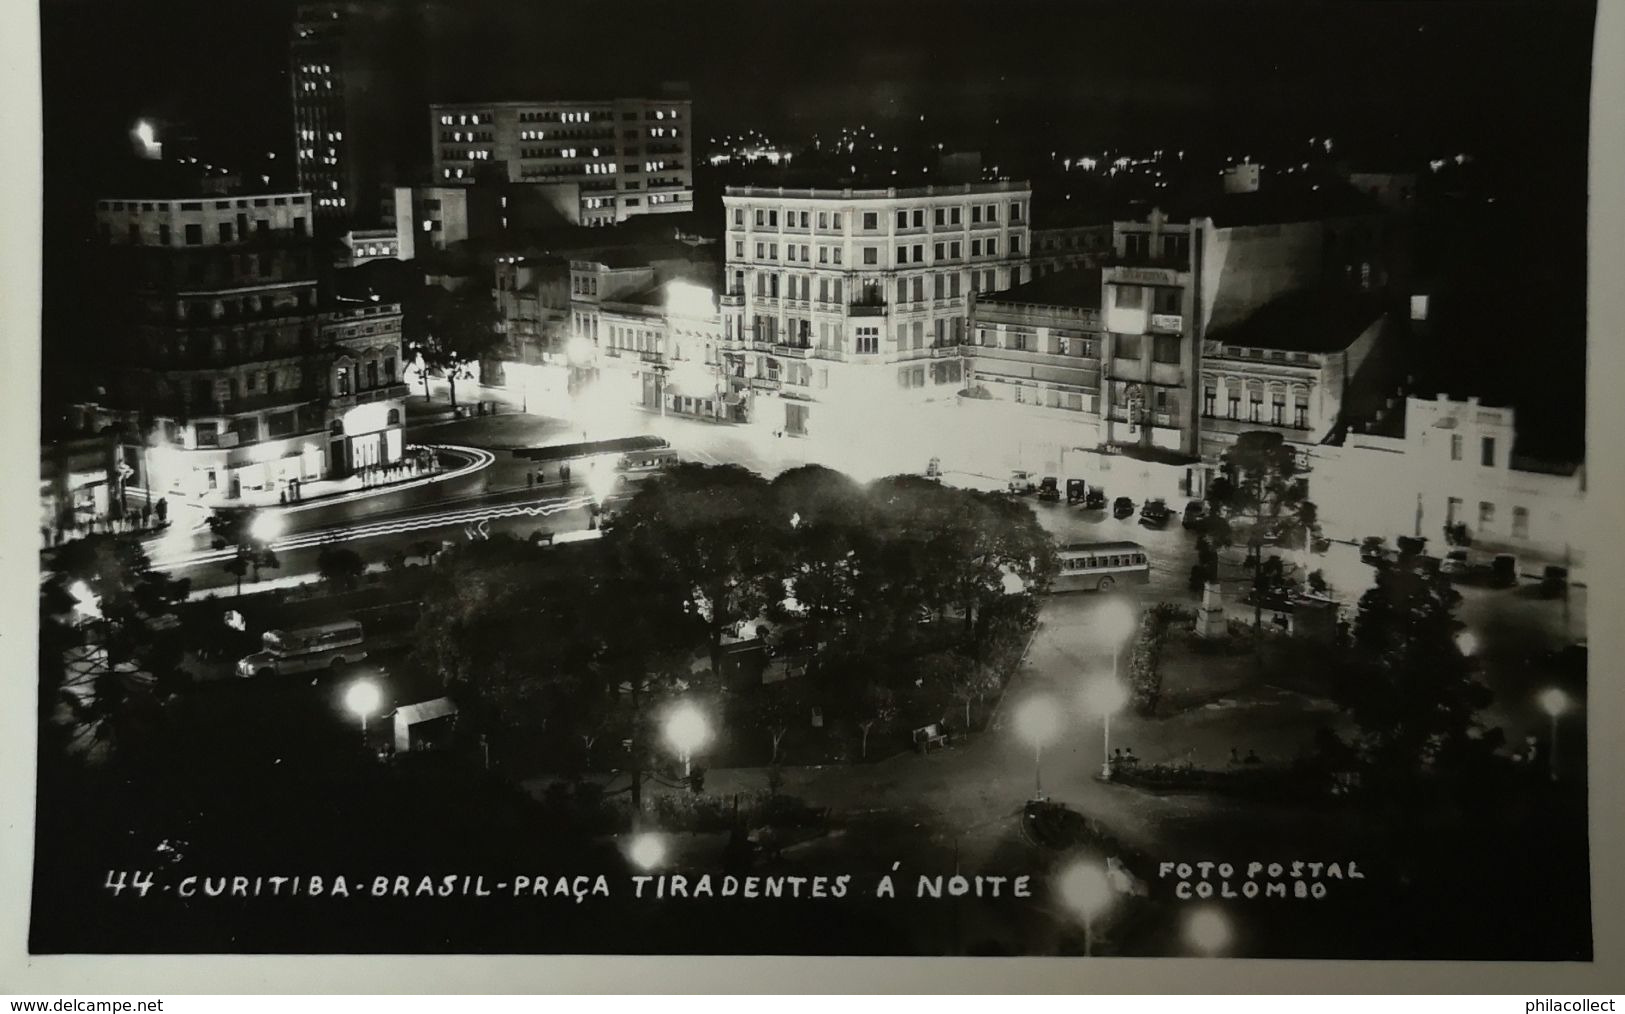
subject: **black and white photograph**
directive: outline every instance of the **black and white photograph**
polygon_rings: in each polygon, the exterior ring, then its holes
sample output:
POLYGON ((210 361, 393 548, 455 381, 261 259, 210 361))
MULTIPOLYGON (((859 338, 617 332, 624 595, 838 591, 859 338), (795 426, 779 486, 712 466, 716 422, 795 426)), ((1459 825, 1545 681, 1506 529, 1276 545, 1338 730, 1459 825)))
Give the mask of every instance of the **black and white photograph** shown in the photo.
POLYGON ((1588 181, 1596 4, 1587 0, 826 0, 620 0, 40 0, 42 208, 37 526, 5 546, 38 566, 38 655, 36 771, 28 951, 50 955, 706 955, 1280 959, 1583 962, 1593 959, 1592 743, 1588 590, 1604 580, 1587 472, 1588 181))

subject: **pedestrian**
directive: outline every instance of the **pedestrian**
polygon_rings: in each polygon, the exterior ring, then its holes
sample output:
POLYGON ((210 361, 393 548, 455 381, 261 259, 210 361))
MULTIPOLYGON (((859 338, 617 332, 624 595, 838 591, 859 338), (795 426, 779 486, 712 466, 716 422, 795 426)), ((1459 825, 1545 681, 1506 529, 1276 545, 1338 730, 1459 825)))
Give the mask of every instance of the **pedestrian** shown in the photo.
POLYGON ((538 468, 536 475, 536 481, 538 486, 545 484, 546 479, 545 474, 545 468, 538 468))
POLYGON ((1125 749, 1124 758, 1125 763, 1131 767, 1137 765, 1138 759, 1134 754, 1131 747, 1125 749))

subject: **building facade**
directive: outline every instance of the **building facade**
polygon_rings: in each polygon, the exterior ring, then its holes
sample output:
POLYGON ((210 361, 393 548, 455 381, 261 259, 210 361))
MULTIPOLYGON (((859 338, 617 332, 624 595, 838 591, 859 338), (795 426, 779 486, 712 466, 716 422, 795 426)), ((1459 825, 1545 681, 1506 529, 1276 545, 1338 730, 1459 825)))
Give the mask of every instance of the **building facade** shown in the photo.
POLYGON ((379 223, 387 186, 411 176, 409 152, 404 147, 419 117, 423 68, 412 65, 413 41, 419 34, 417 5, 368 2, 364 0, 326 0, 297 6, 289 43, 289 76, 293 113, 296 186, 312 194, 315 214, 324 231, 340 232, 345 222, 371 226, 379 223))
POLYGON ((1384 346, 1393 345, 1395 325, 1380 301, 1358 292, 1310 290, 1278 298, 1236 326, 1211 330, 1202 344, 1200 419, 1201 453, 1205 460, 1217 460, 1241 432, 1259 430, 1279 431, 1287 442, 1306 447, 1323 443, 1345 417, 1345 408, 1385 389, 1386 379, 1379 374, 1384 346))
POLYGON ((1031 193, 1026 183, 998 183, 880 190, 792 190, 777 188, 728 187, 724 196, 726 223, 722 339, 730 416, 787 436, 842 442, 906 427, 906 419, 894 414, 922 401, 954 398, 964 385, 959 347, 965 342, 974 294, 989 293, 1026 281, 1031 193))
POLYGON ((328 454, 329 414, 347 407, 342 396, 335 402, 328 370, 336 354, 319 296, 317 249, 311 234, 313 199, 308 193, 274 193, 227 197, 101 200, 95 213, 107 256, 108 283, 118 291, 123 342, 94 410, 101 424, 118 427, 128 448, 123 457, 143 471, 133 481, 161 495, 226 506, 297 493, 304 483, 345 474, 350 462, 328 454))
POLYGON ((1177 222, 1155 208, 1141 221, 1114 223, 1114 247, 1103 270, 1104 308, 1108 332, 1102 407, 1108 444, 1151 449, 1193 459, 1202 454, 1203 344, 1209 334, 1240 323, 1281 296, 1316 288, 1378 293, 1389 285, 1388 231, 1382 214, 1299 215, 1249 203, 1263 194, 1227 196, 1230 207, 1177 222))
POLYGON ((1053 273, 1080 268, 1097 268, 1103 265, 1113 250, 1113 226, 1109 221, 1097 224, 1033 228, 1031 266, 1033 277, 1040 278, 1053 273))
POLYGON ((430 107, 432 178, 436 184, 453 186, 477 183, 575 184, 576 222, 587 225, 610 225, 638 215, 693 211, 693 166, 692 107, 689 100, 670 98, 612 100, 437 104, 430 107))
POLYGON ((400 304, 354 302, 334 308, 323 315, 320 327, 322 355, 329 363, 326 406, 328 441, 326 458, 329 474, 349 474, 401 461, 404 452, 405 400, 409 393, 403 377, 402 312, 400 304))
POLYGON ((1309 493, 1319 508, 1322 527, 1336 538, 1423 537, 1441 553, 1447 545, 1446 531, 1462 525, 1475 553, 1515 553, 1525 573, 1539 573, 1540 564, 1583 566, 1581 547, 1587 542, 1584 465, 1523 460, 1515 451, 1516 417, 1513 408, 1483 404, 1475 397, 1460 402, 1441 394, 1433 398, 1409 397, 1379 427, 1355 427, 1340 443, 1314 449, 1309 493))
POLYGON ((967 413, 974 413, 980 425, 1009 435, 1011 441, 1002 460, 983 462, 984 468, 1031 468, 1046 474, 1063 474, 1070 451, 1096 448, 1101 444, 1100 410, 1102 346, 1106 336, 1101 311, 1101 271, 1070 269, 976 300, 973 310, 973 341, 963 349, 967 413))

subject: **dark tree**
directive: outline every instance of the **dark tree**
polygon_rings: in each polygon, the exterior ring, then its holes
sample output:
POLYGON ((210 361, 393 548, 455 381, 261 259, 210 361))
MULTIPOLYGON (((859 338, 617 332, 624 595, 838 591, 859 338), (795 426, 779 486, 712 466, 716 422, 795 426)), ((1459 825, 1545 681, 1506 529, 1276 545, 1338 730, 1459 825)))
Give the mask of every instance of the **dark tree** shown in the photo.
POLYGON ((1379 566, 1375 584, 1360 599, 1350 659, 1339 676, 1333 693, 1358 727, 1353 747, 1369 779, 1395 795, 1408 795, 1423 776, 1447 770, 1494 747, 1500 737, 1480 727, 1478 714, 1492 701, 1492 692, 1477 678, 1472 661, 1458 646, 1457 635, 1462 626, 1454 615, 1461 598, 1446 578, 1426 571, 1416 558, 1379 566))
POLYGON ((1317 507, 1307 499, 1307 484, 1301 474, 1296 452, 1278 432, 1249 431, 1239 434, 1234 445, 1223 454, 1219 474, 1208 484, 1207 501, 1211 509, 1202 533, 1215 550, 1232 544, 1239 539, 1247 546, 1248 562, 1254 573, 1255 629, 1262 628, 1263 600, 1274 592, 1264 560, 1266 547, 1289 549, 1304 548, 1318 531, 1317 507))
POLYGON ((487 287, 475 280, 454 291, 435 285, 427 285, 413 294, 403 305, 403 341, 408 352, 421 357, 426 400, 429 396, 428 373, 437 372, 448 380, 451 405, 456 406, 456 381, 472 377, 473 367, 497 348, 501 340, 497 330, 498 312, 487 287))
POLYGON ((365 572, 366 566, 361 556, 353 550, 336 546, 324 546, 318 557, 318 570, 322 578, 342 587, 353 587, 365 572))
POLYGON ((255 533, 255 519, 260 516, 248 510, 214 511, 207 520, 215 550, 232 549, 234 554, 221 565, 236 578, 236 594, 240 597, 242 580, 251 570, 257 582, 261 568, 280 568, 280 562, 269 544, 255 533))

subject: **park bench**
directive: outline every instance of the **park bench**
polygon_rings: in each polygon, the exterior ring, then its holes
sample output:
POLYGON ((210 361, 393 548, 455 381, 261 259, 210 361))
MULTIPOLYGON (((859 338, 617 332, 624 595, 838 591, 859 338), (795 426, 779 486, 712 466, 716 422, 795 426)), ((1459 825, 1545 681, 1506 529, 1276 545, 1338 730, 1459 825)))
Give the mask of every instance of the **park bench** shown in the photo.
POLYGON ((912 736, 914 745, 923 753, 928 752, 932 746, 946 747, 948 737, 939 724, 934 723, 914 730, 912 736))

